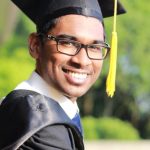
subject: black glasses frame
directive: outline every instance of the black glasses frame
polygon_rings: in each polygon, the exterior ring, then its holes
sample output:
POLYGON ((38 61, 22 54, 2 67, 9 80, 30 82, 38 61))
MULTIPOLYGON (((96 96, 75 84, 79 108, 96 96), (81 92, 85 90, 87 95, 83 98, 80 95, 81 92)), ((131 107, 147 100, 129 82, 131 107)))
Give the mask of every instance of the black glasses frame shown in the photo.
MULTIPOLYGON (((64 38, 60 38, 50 34, 46 35, 42 34, 38 34, 41 36, 41 35, 45 37, 49 40, 52 40, 56 42, 57 50, 59 52, 66 55, 70 56, 74 56, 79 53, 82 48, 84 48, 86 51, 88 58, 92 59, 93 60, 101 60, 105 59, 108 54, 110 50, 110 47, 108 43, 101 41, 102 47, 106 48, 106 53, 104 57, 100 59, 90 57, 88 53, 88 49, 91 45, 86 44, 88 45, 86 45, 76 41, 70 40, 68 40, 64 38), (76 43, 80 46, 75 48, 77 48, 76 53, 72 54, 65 53, 61 51, 60 51, 58 47, 59 43, 60 40, 64 40, 65 42, 65 40, 69 42, 71 42, 71 41, 76 43)), ((100 45, 98 44, 92 44, 95 45, 100 45)))

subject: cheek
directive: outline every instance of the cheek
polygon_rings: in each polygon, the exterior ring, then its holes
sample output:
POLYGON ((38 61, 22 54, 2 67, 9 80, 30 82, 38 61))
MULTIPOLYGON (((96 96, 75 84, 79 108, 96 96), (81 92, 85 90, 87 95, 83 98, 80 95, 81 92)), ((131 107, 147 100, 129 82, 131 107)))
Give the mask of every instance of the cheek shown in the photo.
POLYGON ((56 60, 54 56, 56 52, 55 50, 54 52, 54 48, 48 45, 44 45, 41 49, 41 53, 40 54, 39 60, 41 64, 48 65, 54 63, 56 60))
POLYGON ((56 76, 58 75, 58 71, 60 71, 61 67, 66 61, 66 60, 65 56, 61 54, 56 51, 55 52, 53 51, 48 51, 50 52, 46 52, 45 55, 44 53, 41 59, 41 64, 44 64, 44 67, 47 73, 52 76, 56 76))
POLYGON ((50 50, 45 47, 42 47, 40 53, 40 54, 37 60, 37 67, 41 75, 45 77, 47 73, 48 76, 50 69, 51 71, 52 66, 52 62, 54 62, 52 54, 50 50))

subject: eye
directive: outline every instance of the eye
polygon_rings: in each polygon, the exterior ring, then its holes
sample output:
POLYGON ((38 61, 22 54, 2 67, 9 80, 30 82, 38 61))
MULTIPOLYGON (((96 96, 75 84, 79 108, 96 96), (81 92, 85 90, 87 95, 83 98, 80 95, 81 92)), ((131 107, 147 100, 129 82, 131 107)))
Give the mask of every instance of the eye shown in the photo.
POLYGON ((102 49, 101 45, 89 45, 88 48, 89 49, 92 51, 99 51, 99 53, 102 49))
POLYGON ((63 40, 59 40, 59 44, 65 47, 70 47, 74 46, 74 43, 71 41, 63 40))

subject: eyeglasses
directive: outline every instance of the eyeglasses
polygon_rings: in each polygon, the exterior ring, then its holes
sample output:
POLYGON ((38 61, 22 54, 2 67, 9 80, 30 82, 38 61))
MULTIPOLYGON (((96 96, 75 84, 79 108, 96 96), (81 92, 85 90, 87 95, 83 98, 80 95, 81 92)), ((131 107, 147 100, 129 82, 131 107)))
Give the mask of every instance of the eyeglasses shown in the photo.
POLYGON ((110 50, 110 48, 109 44, 106 43, 102 41, 100 43, 96 44, 91 44, 85 45, 77 41, 67 39, 63 38, 56 37, 50 34, 49 35, 45 35, 48 40, 51 40, 56 41, 57 49, 57 51, 63 54, 71 56, 75 56, 83 47, 86 51, 88 58, 95 60, 101 60, 105 59, 110 50))

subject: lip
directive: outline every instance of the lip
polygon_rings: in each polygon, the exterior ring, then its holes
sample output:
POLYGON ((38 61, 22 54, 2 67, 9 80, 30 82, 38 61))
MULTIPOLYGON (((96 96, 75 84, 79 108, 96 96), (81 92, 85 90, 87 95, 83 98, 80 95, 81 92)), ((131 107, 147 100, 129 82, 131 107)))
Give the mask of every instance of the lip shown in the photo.
POLYGON ((72 72, 80 74, 83 74, 92 75, 92 71, 80 69, 68 68, 62 68, 63 72, 68 73, 68 72, 72 72))

